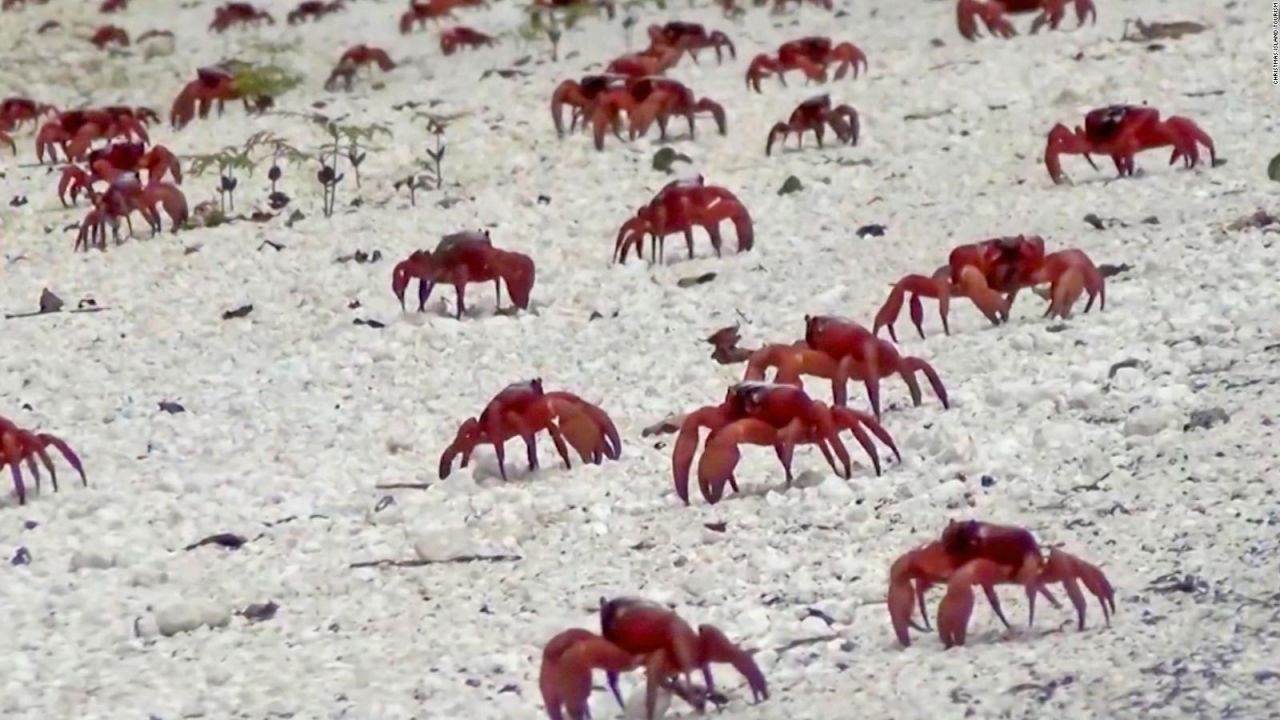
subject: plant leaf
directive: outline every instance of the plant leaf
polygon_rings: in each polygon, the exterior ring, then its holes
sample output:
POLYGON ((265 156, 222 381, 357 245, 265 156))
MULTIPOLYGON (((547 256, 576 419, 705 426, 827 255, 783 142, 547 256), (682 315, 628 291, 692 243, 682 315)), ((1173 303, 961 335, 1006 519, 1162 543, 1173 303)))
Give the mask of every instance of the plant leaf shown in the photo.
POLYGON ((236 89, 245 95, 254 96, 277 97, 299 85, 302 81, 302 76, 293 73, 281 66, 271 64, 261 65, 241 63, 233 71, 233 82, 236 89))
POLYGON ((1268 177, 1274 181, 1280 181, 1280 154, 1278 154, 1272 158, 1268 165, 1268 177))
POLYGON ((692 161, 690 157, 681 153, 677 153, 672 147, 663 147, 654 154, 652 161, 652 168, 669 174, 673 172, 672 165, 678 161, 687 163, 692 161))
POLYGON ((804 186, 796 176, 792 175, 787 178, 778 192, 779 195, 785 195, 797 192, 803 189, 804 186))

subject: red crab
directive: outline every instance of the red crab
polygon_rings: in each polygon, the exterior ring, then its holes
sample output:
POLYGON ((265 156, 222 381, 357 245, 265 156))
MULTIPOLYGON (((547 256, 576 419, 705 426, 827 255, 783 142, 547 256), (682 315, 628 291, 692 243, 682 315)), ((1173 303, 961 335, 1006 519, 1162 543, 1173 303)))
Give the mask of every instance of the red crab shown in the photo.
POLYGON ((815 133, 819 149, 823 146, 826 125, 830 125, 840 141, 856 146, 860 128, 858 112, 850 106, 843 104, 833 107, 829 94, 822 94, 802 102, 791 114, 786 123, 780 122, 774 125, 769 134, 766 146, 766 156, 770 155, 773 143, 778 137, 784 144, 788 134, 793 132, 797 135, 798 147, 802 147, 803 132, 811 131, 815 133))
POLYGON ((258 9, 250 3, 242 2, 229 2, 215 9, 215 17, 208 27, 212 31, 221 33, 235 25, 256 25, 265 22, 270 25, 274 25, 274 18, 267 12, 258 9))
POLYGON ((237 87, 234 75, 227 69, 220 67, 204 67, 196 70, 197 78, 184 86, 172 104, 170 115, 170 123, 176 130, 184 127, 195 117, 205 118, 215 103, 220 115, 226 101, 243 99, 248 109, 248 100, 237 87))
POLYGON ((1211 167, 1216 161, 1216 152, 1212 139, 1191 118, 1172 116, 1162 120, 1159 111, 1153 108, 1128 105, 1115 105, 1093 110, 1086 114, 1083 129, 1078 126, 1072 131, 1059 122, 1049 134, 1044 155, 1045 164, 1051 178, 1057 184, 1064 180, 1059 155, 1083 154, 1092 166, 1097 169, 1089 155, 1095 153, 1110 155, 1120 176, 1134 175, 1134 156, 1140 151, 1169 146, 1174 147, 1168 164, 1173 165, 1181 158, 1189 169, 1199 162, 1198 144, 1203 144, 1209 150, 1211 167))
POLYGON ((34 124, 42 116, 48 114, 57 116, 57 111, 53 106, 37 102, 28 98, 16 97, 9 97, 0 102, 0 129, 7 128, 16 130, 29 122, 34 124))
POLYGON ((746 74, 746 84, 757 92, 761 92, 760 79, 775 73, 782 84, 786 85, 784 74, 788 71, 797 69, 803 71, 808 81, 827 82, 827 65, 836 64, 835 79, 841 79, 851 68, 854 79, 858 76, 860 64, 864 72, 867 67, 867 58, 859 48, 848 42, 834 44, 828 37, 811 36, 785 43, 779 47, 776 56, 760 54, 753 59, 746 74))
POLYGON ((483 46, 493 46, 496 42, 496 38, 464 26, 459 26, 446 30, 441 34, 440 45, 443 55, 452 55, 461 47, 477 48, 483 46))
POLYGON ((947 390, 933 367, 922 358, 900 355, 892 344, 875 336, 864 327, 848 319, 832 316, 806 316, 805 338, 802 342, 790 345, 780 344, 766 345, 748 356, 744 381, 762 381, 769 368, 778 368, 773 383, 801 385, 801 375, 807 375, 831 379, 834 405, 847 406, 847 385, 852 380, 863 380, 875 418, 881 418, 879 381, 898 374, 909 388, 914 407, 922 404, 922 391, 916 379, 917 372, 924 375, 944 408, 949 408, 947 390))
POLYGON ((564 132, 562 113, 563 106, 567 104, 573 108, 573 127, 575 127, 579 116, 586 117, 592 114, 595 102, 606 92, 624 87, 626 78, 618 75, 587 75, 576 81, 571 79, 562 81, 553 92, 550 105, 553 122, 558 136, 563 137, 564 132))
POLYGON ((401 34, 408 34, 413 30, 415 23, 418 29, 422 29, 428 20, 440 21, 442 17, 454 17, 452 9, 459 4, 450 0, 430 0, 426 3, 411 2, 407 11, 401 15, 399 22, 399 30, 401 34))
MULTIPOLYGON (((1099 302, 1099 310, 1105 310, 1105 281, 1102 274, 1086 253, 1078 249, 1068 249, 1047 254, 1043 253, 1043 240, 1037 237, 1031 260, 1024 266, 1023 287, 1029 287, 1049 283, 1049 303, 1043 317, 1065 319, 1070 317, 1071 310, 1082 294, 1089 294, 1084 312, 1089 312, 1096 298, 1099 302)), ((1006 305, 1013 303, 1011 296, 1006 305)))
POLYGON ((606 129, 612 127, 617 136, 621 122, 621 114, 625 111, 629 120, 631 138, 644 135, 653 122, 657 122, 662 140, 666 138, 666 125, 672 115, 682 115, 687 118, 691 137, 695 137, 695 115, 699 113, 711 113, 722 136, 727 132, 725 113, 721 105, 707 98, 696 98, 691 89, 678 81, 661 77, 643 77, 629 79, 619 87, 602 92, 592 105, 593 139, 597 150, 603 150, 606 129))
MULTIPOLYGON (((695 671, 700 671, 706 684, 705 693, 715 693, 711 664, 728 663, 746 679, 756 703, 769 698, 766 678, 750 654, 734 643, 716 626, 701 624, 696 631, 672 610, 639 598, 600 599, 601 637, 641 661, 647 673, 646 719, 654 720, 658 687, 663 684, 691 702, 701 711, 702 693, 694 691, 688 676, 695 671), (686 678, 682 685, 678 679, 681 674, 686 678)), ((621 695, 617 686, 619 669, 605 668, 609 686, 621 704, 621 695)))
POLYGON ((9 133, 18 129, 28 122, 35 123, 42 115, 51 114, 56 116, 57 112, 53 106, 38 103, 28 98, 10 97, 0 101, 0 144, 7 144, 13 153, 17 152, 16 145, 9 133))
POLYGON ((548 641, 543 650, 539 676, 539 687, 549 720, 564 720, 566 713, 569 720, 590 720, 588 700, 592 689, 592 673, 598 669, 617 674, 638 667, 643 658, 631 654, 603 638, 585 629, 573 628, 557 634, 548 641))
POLYGON ((1049 282, 1051 301, 1045 316, 1067 318, 1075 302, 1086 290, 1090 296, 1084 312, 1090 311, 1095 298, 1100 299, 1100 310, 1105 309, 1105 284, 1101 273, 1083 251, 1071 249, 1045 255, 1043 238, 1021 235, 992 239, 978 243, 959 246, 951 251, 947 265, 938 268, 932 276, 908 275, 894 284, 889 296, 875 316, 873 331, 877 335, 881 327, 887 327, 891 338, 897 342, 894 324, 900 312, 904 297, 910 293, 911 319, 922 339, 923 308, 920 297, 937 298, 944 332, 949 335, 948 317, 950 297, 966 297, 973 301, 993 325, 1006 321, 1018 291, 1049 282))
POLYGON ((121 11, 127 9, 130 0, 103 0, 99 8, 100 13, 109 14, 121 11))
POLYGON ((149 182, 162 181, 166 174, 171 174, 177 183, 181 184, 181 166, 176 156, 161 144, 148 149, 141 143, 116 143, 108 147, 91 151, 87 158, 88 171, 73 164, 65 166, 58 185, 58 196, 63 205, 67 205, 65 197, 69 193, 73 204, 78 200, 79 192, 88 190, 94 181, 101 180, 111 184, 121 173, 147 171, 149 182))
POLYGON ((1033 34, 1046 25, 1051 29, 1057 29, 1063 20, 1068 2, 1073 3, 1078 20, 1078 26, 1082 26, 1089 16, 1096 24, 1096 10, 1091 0, 956 0, 957 22, 961 36, 973 41, 978 35, 977 19, 981 19, 993 36, 1008 38, 1016 35, 1016 30, 1004 15, 1041 11, 1030 28, 1033 34))
POLYGON ((1033 624, 1036 595, 1042 595, 1057 608, 1060 604, 1046 586, 1061 582, 1076 611, 1079 631, 1085 628, 1086 603, 1080 584, 1097 598, 1108 626, 1115 609, 1114 590, 1100 568, 1054 547, 1045 555, 1032 534, 1027 529, 976 521, 952 522, 943 531, 941 538, 913 549, 895 560, 889 572, 888 609, 896 636, 903 647, 910 644, 909 629, 928 630, 924 594, 931 586, 945 584, 946 592, 937 610, 938 633, 945 647, 963 646, 975 599, 973 588, 980 585, 999 620, 1008 628, 995 589, 996 584, 1017 584, 1024 586, 1029 602, 1029 627, 1033 624), (918 603, 924 627, 917 625, 912 617, 918 603))
POLYGON ((617 57, 606 66, 605 72, 609 74, 618 74, 636 78, 661 75, 676 65, 684 51, 669 46, 657 45, 638 53, 633 53, 617 57))
POLYGON ((504 446, 509 439, 520 437, 525 441, 530 472, 538 467, 535 434, 544 430, 550 435, 567 469, 572 468, 567 447, 573 447, 584 463, 601 464, 605 458, 615 460, 620 457, 621 445, 615 425, 602 409, 569 392, 544 392, 541 380, 537 378, 508 385, 490 401, 478 417, 469 418, 461 424, 453 441, 442 453, 439 464, 439 477, 444 480, 450 474, 454 459, 461 455, 461 467, 466 467, 475 448, 483 443, 493 446, 502 479, 507 481, 504 446))
POLYGON ((344 0, 334 0, 330 2, 323 2, 319 0, 304 0, 287 14, 287 24, 294 25, 301 23, 309 19, 316 21, 328 15, 345 10, 344 0))
POLYGON ((455 288, 457 301, 456 318, 460 319, 465 310, 464 300, 465 286, 470 283, 493 281, 499 304, 501 296, 500 281, 504 282, 514 307, 527 310, 535 278, 535 265, 527 255, 493 247, 488 232, 464 231, 445 236, 433 251, 418 250, 393 268, 392 289, 404 308, 404 295, 410 281, 416 277, 419 281, 419 312, 423 311, 436 283, 452 284, 455 288))
POLYGON ((696 63, 698 51, 708 48, 714 49, 718 62, 722 62, 722 49, 727 50, 731 58, 736 58, 736 50, 731 40, 722 31, 708 31, 702 24, 675 21, 660 25, 650 25, 647 31, 652 48, 663 47, 671 47, 688 54, 696 63))
POLYGON ((118 120, 126 118, 130 118, 135 120, 144 126, 148 126, 153 123, 158 123, 160 120, 156 112, 152 108, 140 106, 138 107, 120 106, 105 106, 100 109, 118 120))
POLYGON ((630 250, 633 246, 638 257, 643 257, 642 244, 646 235, 651 236, 651 258, 661 263, 664 258, 665 237, 681 232, 685 237, 691 259, 693 255, 693 227, 700 226, 706 230, 717 256, 721 256, 722 242, 718 224, 725 220, 732 221, 736 232, 738 252, 750 251, 753 246, 753 224, 748 210, 735 195, 723 187, 706 185, 701 175, 694 178, 673 181, 664 186, 647 205, 642 207, 620 227, 615 245, 614 260, 625 263, 630 250))
POLYGON ((35 138, 37 158, 43 163, 46 151, 51 161, 56 159, 55 146, 60 146, 69 161, 81 160, 86 156, 93 142, 100 140, 112 140, 119 138, 129 141, 134 139, 145 144, 150 142, 144 125, 155 118, 154 112, 146 108, 107 107, 94 109, 73 110, 58 113, 42 125, 35 138))
POLYGON ((129 34, 121 28, 112 25, 100 26, 88 40, 99 49, 104 49, 109 45, 114 44, 123 47, 128 47, 130 44, 129 34))
POLYGON ((396 65, 383 49, 360 44, 349 49, 342 55, 325 83, 325 89, 332 91, 341 83, 346 90, 350 90, 356 72, 362 67, 375 64, 384 72, 394 69, 396 65))
POLYGON ((88 250, 92 245, 101 250, 106 250, 106 227, 110 224, 116 243, 120 243, 119 230, 119 221, 124 218, 132 230, 129 216, 134 211, 138 211, 151 228, 153 235, 161 232, 161 220, 157 207, 163 207, 171 222, 171 230, 176 233, 189 217, 189 210, 185 196, 177 186, 167 182, 151 181, 144 186, 135 173, 121 173, 111 183, 105 192, 98 194, 90 188, 89 193, 93 206, 81 223, 74 248, 88 250))
POLYGON ((796 385, 749 381, 730 386, 721 405, 701 407, 683 418, 673 449, 673 475, 676 493, 685 504, 689 504, 688 488, 690 471, 702 427, 710 430, 697 469, 699 488, 705 501, 712 505, 722 498, 726 482, 736 492, 740 492, 733 474, 741 455, 738 445, 743 443, 773 447, 784 470, 787 486, 792 483, 791 461, 795 445, 816 444, 833 470, 846 479, 851 477, 852 469, 847 449, 838 436, 839 431, 849 429, 870 457, 877 474, 881 472, 880 459, 875 447, 863 428, 868 429, 900 457, 891 437, 871 415, 840 406, 833 407, 812 399, 796 385))
POLYGON ((83 484, 87 487, 87 479, 80 459, 68 444, 54 435, 47 433, 35 433, 19 427, 8 419, 0 416, 0 470, 7 464, 10 468, 15 492, 21 505, 25 504, 26 492, 21 466, 24 461, 39 490, 41 478, 39 467, 41 463, 49 473, 54 492, 58 491, 57 474, 47 448, 51 446, 58 450, 68 463, 80 476, 83 484))

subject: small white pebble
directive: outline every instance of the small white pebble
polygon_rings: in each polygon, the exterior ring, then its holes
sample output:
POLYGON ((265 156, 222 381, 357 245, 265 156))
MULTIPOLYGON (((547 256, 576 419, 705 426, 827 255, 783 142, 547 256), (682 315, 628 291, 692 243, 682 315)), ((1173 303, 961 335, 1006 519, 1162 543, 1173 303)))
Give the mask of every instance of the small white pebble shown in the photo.
POLYGON ((204 625, 215 627, 225 626, 230 621, 230 611, 207 601, 192 601, 188 602, 178 602, 163 608, 154 615, 159 632, 166 637, 194 630, 204 625))
POLYGON ((1124 425, 1124 433, 1128 436, 1154 436, 1171 425, 1175 419, 1176 413, 1173 408, 1165 407, 1157 407, 1155 408, 1143 408, 1129 416, 1124 425))
POLYGON ((78 551, 72 555, 69 565, 69 569, 73 572, 82 569, 92 569, 101 570, 111 568, 116 564, 114 558, 102 553, 91 551, 78 551))

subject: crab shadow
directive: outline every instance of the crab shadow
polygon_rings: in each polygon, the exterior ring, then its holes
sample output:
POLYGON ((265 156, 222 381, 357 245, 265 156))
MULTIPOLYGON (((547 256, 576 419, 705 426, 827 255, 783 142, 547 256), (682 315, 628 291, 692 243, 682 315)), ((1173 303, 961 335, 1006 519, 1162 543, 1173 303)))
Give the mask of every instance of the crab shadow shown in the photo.
POLYGON ((1091 186, 1100 185, 1104 187, 1113 183, 1139 181, 1175 173, 1185 172, 1199 174, 1203 171, 1227 165, 1227 158, 1219 157, 1212 162, 1203 161, 1194 167, 1186 167, 1181 164, 1155 163, 1149 167, 1141 166, 1136 168, 1134 174, 1129 176, 1118 176, 1113 172, 1109 172, 1101 162, 1097 173, 1085 163, 1083 169, 1079 169, 1077 175, 1068 174, 1069 180, 1066 186, 1091 186), (1082 179, 1077 179, 1077 176, 1086 176, 1082 179))
POLYGON ((739 480, 740 492, 735 492, 726 484, 726 494, 721 498, 720 503, 734 502, 742 500, 763 498, 772 492, 787 494, 793 491, 811 490, 829 482, 838 482, 853 483, 861 477, 857 472, 861 465, 854 464, 854 478, 847 480, 837 475, 829 468, 809 468, 796 474, 789 486, 780 473, 771 476, 767 482, 746 484, 739 480))
MULTIPOLYGON (((637 259, 633 253, 628 257, 627 262, 640 262, 650 268, 665 268, 704 261, 727 261, 743 253, 737 249, 738 238, 731 232, 721 234, 721 248, 718 256, 707 235, 703 230, 694 235, 693 251, 691 256, 682 234, 678 233, 666 236, 664 240, 663 251, 655 258, 650 241, 645 240, 645 254, 637 259)), ((707 270, 712 274, 720 274, 723 270, 707 270)))
POLYGON ((478 303, 469 303, 459 319, 457 315, 456 308, 453 301, 442 298, 436 302, 430 304, 420 313, 405 313, 411 315, 421 314, 429 317, 453 320, 482 320, 495 317, 517 317, 522 314, 528 313, 537 314, 537 310, 541 307, 541 303, 531 302, 529 308, 522 309, 509 305, 510 301, 504 299, 505 304, 499 307, 492 304, 478 303))
POLYGON ((539 445, 539 467, 531 469, 527 466, 525 449, 521 442, 510 443, 505 453, 505 463, 506 479, 504 480, 496 455, 490 447, 478 448, 474 452, 467 467, 461 470, 471 472, 470 480, 477 488, 488 489, 507 487, 522 487, 531 485, 547 476, 553 476, 578 469, 583 464, 574 454, 570 454, 571 466, 566 468, 563 461, 553 449, 549 454, 539 445))
POLYGON ((813 142, 804 145, 784 144, 775 147, 772 152, 773 156, 793 156, 799 154, 814 155, 822 157, 847 147, 856 147, 855 145, 844 143, 833 143, 827 142, 820 146, 813 142))

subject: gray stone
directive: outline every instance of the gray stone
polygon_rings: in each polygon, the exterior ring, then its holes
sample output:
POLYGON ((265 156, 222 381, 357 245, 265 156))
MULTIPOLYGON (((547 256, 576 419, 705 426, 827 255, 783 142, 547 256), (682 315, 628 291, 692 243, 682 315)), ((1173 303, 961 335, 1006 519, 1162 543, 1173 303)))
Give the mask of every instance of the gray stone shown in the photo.
POLYGON ((110 568, 115 565, 115 559, 107 555, 91 551, 76 551, 70 560, 69 569, 73 572, 83 569, 92 569, 101 570, 110 568))
POLYGON ((156 613, 155 619, 158 630, 163 636, 172 636, 180 633, 192 631, 202 626, 207 626, 213 628, 226 626, 230 622, 231 614, 229 609, 221 607, 209 601, 179 602, 164 608, 156 613))
POLYGON ((1198 409, 1190 413, 1189 420, 1184 426, 1184 431, 1188 431, 1196 429, 1208 429, 1220 424, 1225 423, 1230 421, 1230 416, 1222 407, 1213 407, 1205 409, 1198 409))
POLYGON ((1125 421, 1124 432, 1126 436, 1150 436, 1155 435, 1172 425, 1174 421, 1174 412, 1171 408, 1163 407, 1138 409, 1125 421))

